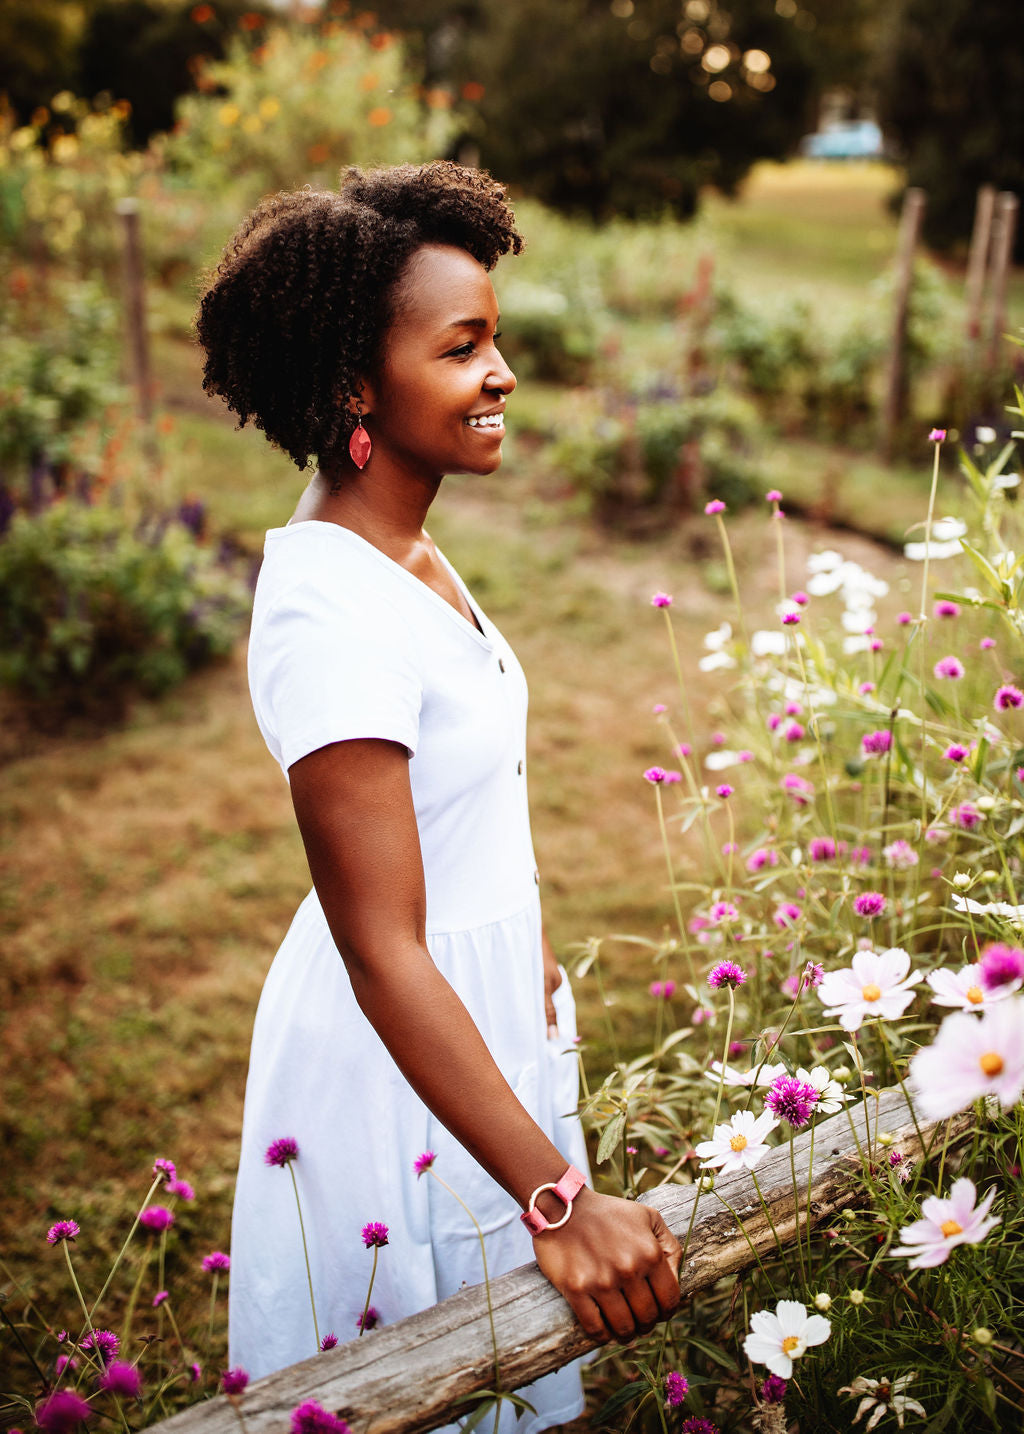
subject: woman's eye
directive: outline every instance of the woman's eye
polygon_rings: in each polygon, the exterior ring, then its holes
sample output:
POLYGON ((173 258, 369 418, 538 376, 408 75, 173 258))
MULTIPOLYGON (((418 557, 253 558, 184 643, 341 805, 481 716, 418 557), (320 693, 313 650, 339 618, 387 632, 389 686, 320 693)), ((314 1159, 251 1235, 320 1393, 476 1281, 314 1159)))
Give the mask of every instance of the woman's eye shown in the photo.
POLYGON ((463 345, 452 351, 450 356, 459 357, 468 357, 474 350, 474 344, 470 342, 463 345))

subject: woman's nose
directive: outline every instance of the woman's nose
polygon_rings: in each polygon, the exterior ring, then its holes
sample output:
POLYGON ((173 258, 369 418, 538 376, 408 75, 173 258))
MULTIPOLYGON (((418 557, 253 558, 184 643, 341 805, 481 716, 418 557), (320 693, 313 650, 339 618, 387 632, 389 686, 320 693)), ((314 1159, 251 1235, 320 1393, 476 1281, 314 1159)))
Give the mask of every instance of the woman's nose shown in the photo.
POLYGON ((504 394, 510 394, 518 384, 514 374, 497 350, 495 350, 495 361, 486 387, 497 389, 504 394))

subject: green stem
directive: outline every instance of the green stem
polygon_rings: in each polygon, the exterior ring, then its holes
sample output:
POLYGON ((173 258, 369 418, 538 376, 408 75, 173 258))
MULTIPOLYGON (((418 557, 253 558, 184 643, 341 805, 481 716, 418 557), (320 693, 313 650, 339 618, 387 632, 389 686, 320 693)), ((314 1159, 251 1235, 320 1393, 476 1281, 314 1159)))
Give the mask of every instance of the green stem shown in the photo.
POLYGON ((715 1110, 712 1125, 712 1137, 717 1126, 725 1084, 725 1069, 727 1064, 735 1013, 735 1000, 734 989, 730 983, 727 988, 729 1003, 729 1011, 723 1052, 721 1077, 716 1094, 715 1110))
POLYGON ((207 1358, 212 1358, 213 1334, 216 1299, 218 1287, 219 1271, 214 1269, 210 1301, 207 1340, 207 1358))
POLYGON ((311 1303, 312 1316, 314 1325, 316 1352, 320 1353, 320 1339, 318 1327, 312 1278, 300 1198, 292 1161, 290 1159, 287 1163, 291 1177, 296 1201, 311 1303))
POLYGON ((360 1320, 359 1337, 362 1337, 365 1331, 372 1292, 377 1268, 379 1247, 374 1245, 373 1261, 369 1283, 363 1313, 360 1320))
POLYGON ((465 1202, 455 1191, 431 1166, 428 1171, 433 1177, 462 1207, 469 1217, 476 1231, 480 1247, 484 1276, 484 1280, 495 1370, 495 1390, 500 1393, 501 1389, 501 1376, 498 1349, 490 1282, 488 1272, 484 1235, 476 1218, 465 1202))
POLYGON ((149 1190, 122 1246, 113 1264, 105 1282, 90 1311, 90 1316, 94 1316, 124 1258, 127 1249, 139 1226, 141 1214, 149 1205, 155 1193, 163 1182, 164 1175, 160 1174, 154 1181, 149 1190))
POLYGON ((63 1247, 66 1261, 72 1283, 81 1306, 88 1332, 93 1338, 93 1346, 94 1352, 99 1358, 102 1367, 102 1357, 95 1343, 95 1333, 89 1309, 86 1304, 72 1263, 67 1239, 61 1241, 63 1247))
MULTIPOLYGON (((681 941, 685 944, 685 933, 684 924, 674 872, 661 794, 660 783, 654 784, 659 824, 666 863, 669 884, 672 895, 678 929, 681 941)), ((693 975, 691 970, 691 980, 693 975)))
MULTIPOLYGON (((794 1133, 791 1129, 789 1141, 789 1151, 794 1198, 794 1212, 796 1225, 795 1232, 795 1240, 801 1281, 805 1295, 808 1289, 806 1268, 804 1264, 802 1235, 799 1227, 800 1207, 798 1186, 795 1161, 794 1133)), ((808 1201, 810 1197, 810 1182, 808 1182, 808 1201)))

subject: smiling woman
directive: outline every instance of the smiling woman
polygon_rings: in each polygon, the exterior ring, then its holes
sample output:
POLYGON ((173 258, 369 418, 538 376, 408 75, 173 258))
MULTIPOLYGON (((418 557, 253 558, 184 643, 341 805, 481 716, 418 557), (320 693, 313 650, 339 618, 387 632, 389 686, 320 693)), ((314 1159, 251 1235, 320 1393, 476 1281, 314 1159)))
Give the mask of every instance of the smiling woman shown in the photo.
MULTIPOLYGON (((490 474, 500 466, 505 407, 516 381, 497 348, 498 312, 487 270, 522 244, 501 188, 485 174, 442 163, 348 176, 339 195, 306 191, 269 200, 240 229, 202 301, 198 329, 206 354, 206 385, 303 465, 315 453, 319 463, 289 523, 269 532, 256 594, 248 662, 254 709, 267 745, 288 779, 314 883, 271 967, 256 1014, 232 1232, 231 1361, 261 1375, 314 1353, 322 1330, 343 1339, 361 1332, 367 1270, 359 1232, 382 1220, 389 1248, 375 1266, 374 1305, 390 1322, 534 1257, 592 1335, 631 1339, 677 1306, 679 1246, 652 1208, 595 1194, 585 1183, 586 1153, 578 1120, 573 996, 543 934, 525 785, 526 682, 512 652, 423 527, 445 473, 490 474), (299 1237, 290 1183, 266 1163, 283 1136, 297 1149, 288 1166, 301 1192, 306 1229, 299 1237), (437 1183, 418 1176, 434 1163, 482 1227, 487 1267, 464 1209, 437 1183)), ((503 1405, 502 1426, 529 1434, 572 1418, 583 1408, 578 1370, 570 1366, 529 1387, 530 1415, 503 1405)))

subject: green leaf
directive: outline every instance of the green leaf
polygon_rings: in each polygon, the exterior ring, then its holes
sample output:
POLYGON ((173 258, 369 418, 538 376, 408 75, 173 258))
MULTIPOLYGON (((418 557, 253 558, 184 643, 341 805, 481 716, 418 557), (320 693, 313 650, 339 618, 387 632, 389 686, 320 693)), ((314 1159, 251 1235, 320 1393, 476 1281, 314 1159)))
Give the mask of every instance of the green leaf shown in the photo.
POLYGON ((982 1375, 977 1380, 976 1388, 979 1400, 989 1417, 994 1421, 996 1417, 996 1392, 994 1384, 988 1376, 982 1375))
POLYGON ((625 1112, 620 1111, 613 1117, 605 1128, 601 1136, 596 1154, 596 1163, 601 1164, 608 1160, 612 1152, 621 1140, 626 1120, 625 1112))
POLYGON ((738 1366, 734 1358, 716 1345, 693 1335, 686 1336, 686 1345, 695 1347, 700 1350, 715 1363, 728 1370, 734 1372, 738 1371, 738 1366))

